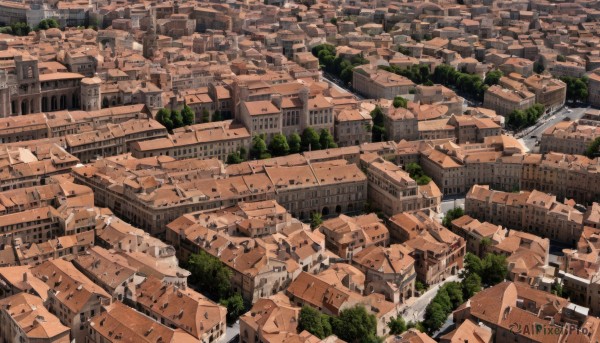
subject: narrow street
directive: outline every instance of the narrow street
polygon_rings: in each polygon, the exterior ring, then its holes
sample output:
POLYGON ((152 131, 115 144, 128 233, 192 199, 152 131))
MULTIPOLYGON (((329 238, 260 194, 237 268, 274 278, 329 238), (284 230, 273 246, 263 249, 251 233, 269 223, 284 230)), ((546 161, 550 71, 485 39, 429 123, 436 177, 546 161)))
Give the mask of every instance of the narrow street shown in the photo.
POLYGON ((414 297, 409 299, 400 307, 401 311, 407 311, 402 314, 402 316, 407 323, 411 321, 415 322, 422 321, 425 313, 425 310, 427 306, 435 296, 442 285, 448 282, 459 281, 460 279, 458 275, 452 275, 442 282, 433 286, 422 295, 418 298, 414 297))

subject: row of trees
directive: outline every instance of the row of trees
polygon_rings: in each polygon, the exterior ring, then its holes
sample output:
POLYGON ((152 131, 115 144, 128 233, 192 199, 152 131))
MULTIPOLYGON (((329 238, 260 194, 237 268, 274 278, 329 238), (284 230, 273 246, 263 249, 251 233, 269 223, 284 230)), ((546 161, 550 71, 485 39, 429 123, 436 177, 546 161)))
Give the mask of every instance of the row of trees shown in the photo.
POLYGON ((377 335, 377 318, 372 314, 368 313, 364 306, 359 305, 340 311, 339 316, 335 317, 324 314, 317 310, 309 306, 304 306, 301 310, 299 317, 298 328, 298 333, 305 330, 322 339, 334 334, 339 338, 350 343, 376 343, 382 341, 377 335))
POLYGON ((368 63, 368 60, 361 56, 354 56, 349 60, 340 56, 336 56, 336 51, 335 46, 328 44, 322 44, 315 46, 312 50, 312 54, 317 57, 322 68, 327 72, 340 78, 346 85, 352 81, 352 75, 354 67, 357 66, 368 63))
POLYGON ((428 86, 436 84, 441 84, 445 86, 450 86, 454 87, 465 94, 469 94, 479 100, 483 100, 484 94, 488 87, 493 85, 498 84, 499 80, 503 75, 502 71, 498 70, 494 70, 487 73, 484 80, 480 76, 459 71, 447 64, 441 64, 435 68, 432 74, 428 65, 413 65, 407 68, 396 66, 383 66, 382 69, 408 78, 416 84, 422 84, 428 86))
MULTIPOLYGON (((305 151, 327 149, 337 147, 334 138, 329 130, 323 129, 318 133, 312 128, 308 128, 303 131, 302 136, 296 133, 291 134, 288 138, 282 134, 278 134, 274 135, 269 144, 266 144, 266 135, 262 134, 253 137, 249 158, 253 159, 265 159, 280 156, 284 156, 305 151)), ((227 159, 227 164, 236 164, 245 161, 247 157, 246 151, 242 148, 241 150, 230 154, 227 159)))
POLYGON ((247 307, 243 300, 242 296, 238 293, 233 292, 230 282, 232 275, 231 270, 222 262, 217 258, 201 250, 198 254, 191 255, 185 266, 191 273, 188 281, 197 288, 198 291, 207 296, 214 301, 218 302, 227 308, 227 321, 232 324, 246 311, 247 307))
POLYGON ((412 163, 408 163, 405 167, 405 171, 409 173, 410 177, 416 181, 418 185, 426 185, 433 180, 427 175, 426 175, 422 168, 419 164, 415 162, 410 162, 412 163))
POLYGON ((54 18, 45 19, 41 20, 39 24, 32 29, 28 24, 24 22, 20 22, 14 23, 9 26, 0 27, 0 33, 16 35, 17 36, 26 36, 32 31, 46 30, 52 28, 59 28, 59 24, 54 18))
POLYGON ((382 110, 379 106, 376 106, 375 109, 370 112, 372 118, 373 124, 371 128, 372 136, 372 142, 379 142, 387 140, 385 125, 385 118, 384 114, 382 110))
POLYGON ((464 298, 463 293, 463 288, 461 284, 457 282, 449 282, 440 287, 439 291, 426 308, 423 324, 424 327, 428 333, 432 334, 440 329, 446 321, 448 316, 459 306, 463 303, 464 298))
POLYGON ((161 124, 166 127, 169 132, 172 132, 173 129, 188 125, 192 125, 194 123, 195 115, 194 111, 188 106, 186 104, 182 110, 182 111, 175 110, 171 110, 167 108, 162 108, 157 112, 156 119, 161 124))
POLYGON ((463 273, 461 282, 450 282, 443 285, 426 309, 423 325, 427 332, 432 334, 441 328, 450 314, 466 300, 470 298, 482 289, 482 283, 491 286, 503 281, 507 273, 507 267, 505 255, 487 254, 483 260, 472 254, 467 253, 465 259, 465 270, 463 273))
POLYGON ((545 110, 544 106, 540 103, 536 103, 531 107, 525 110, 515 110, 507 116, 506 125, 511 128, 517 130, 534 125, 537 121, 543 114, 545 110))

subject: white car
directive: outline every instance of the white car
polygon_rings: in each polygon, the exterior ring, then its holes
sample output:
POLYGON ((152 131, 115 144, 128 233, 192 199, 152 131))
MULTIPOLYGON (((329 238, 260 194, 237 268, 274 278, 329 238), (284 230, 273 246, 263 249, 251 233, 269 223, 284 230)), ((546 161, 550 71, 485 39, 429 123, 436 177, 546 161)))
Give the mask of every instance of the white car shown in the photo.
POLYGON ((568 108, 567 113, 572 113, 572 111, 573 110, 569 109, 568 108))

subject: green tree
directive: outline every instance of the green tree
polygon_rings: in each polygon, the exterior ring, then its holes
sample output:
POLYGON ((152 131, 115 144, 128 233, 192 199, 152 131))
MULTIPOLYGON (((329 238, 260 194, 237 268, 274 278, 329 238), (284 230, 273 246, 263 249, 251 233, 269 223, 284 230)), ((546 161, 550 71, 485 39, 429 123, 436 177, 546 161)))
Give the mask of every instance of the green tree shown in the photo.
POLYGON ((332 328, 329 322, 329 316, 323 314, 317 310, 312 307, 304 305, 302 308, 299 315, 298 326, 298 332, 307 331, 321 339, 323 339, 331 335, 332 328))
POLYGON ((461 281, 463 290, 463 297, 466 299, 470 298, 474 295, 481 290, 481 277, 477 274, 470 274, 467 276, 461 281))
POLYGON ((397 335, 401 334, 407 330, 407 326, 404 319, 400 316, 395 317, 397 318, 391 317, 390 320, 387 325, 390 330, 389 334, 393 335, 397 335))
POLYGON ((171 119, 171 111, 166 108, 162 108, 157 112, 156 116, 156 120, 164 126, 169 131, 173 131, 171 130, 175 127, 171 119))
POLYGON ((405 171, 409 173, 410 177, 413 179, 425 174, 422 168, 418 163, 414 162, 411 162, 406 165, 405 166, 405 171))
POLYGON ((466 275, 472 275, 470 274, 481 275, 484 271, 484 265, 482 261, 478 256, 473 254, 469 252, 468 251, 465 255, 464 260, 464 264, 466 275))
POLYGON ((589 144, 585 152, 585 156, 592 159, 597 157, 600 156, 600 137, 597 137, 589 144))
POLYGON ((201 117, 201 121, 202 123, 206 123, 210 121, 210 115, 209 111, 205 108, 203 109, 202 110, 201 117))
POLYGON ((214 122, 218 121, 222 121, 223 119, 221 112, 219 110, 215 110, 212 116, 212 121, 214 122))
POLYGON ((189 106, 185 105, 181 113, 183 121, 183 125, 191 125, 194 123, 195 119, 195 113, 189 106))
POLYGON ((426 330, 422 322, 416 321, 418 322, 416 322, 411 321, 407 323, 407 330, 414 328, 419 331, 425 333, 426 331, 426 330))
POLYGON ((583 102, 587 102, 588 92, 589 92, 588 87, 588 81, 587 77, 580 78, 572 77, 562 77, 560 78, 567 86, 567 100, 572 102, 576 102, 580 101, 583 102))
POLYGON ((563 55, 557 55, 557 61, 560 62, 566 62, 566 57, 563 55))
POLYGON ((495 70, 488 72, 485 77, 484 84, 490 86, 498 84, 500 79, 503 75, 503 72, 499 70, 495 70))
POLYGON ((425 315, 425 320, 423 321, 423 325, 427 332, 431 334, 438 330, 443 325, 446 320, 447 316, 446 312, 440 303, 432 301, 426 308, 425 315))
POLYGON ((446 288, 445 287, 441 287, 435 297, 433 298, 432 302, 437 303, 440 305, 446 314, 451 312, 453 309, 453 304, 449 295, 446 288))
POLYGON ((415 283, 415 288, 419 293, 426 291, 427 288, 425 286, 421 281, 417 280, 415 283))
POLYGON ((370 114, 373 119, 372 134, 372 142, 378 142, 382 141, 386 139, 386 133, 384 121, 384 114, 380 107, 376 106, 374 110, 370 114))
POLYGON ((259 159, 264 159, 269 158, 271 157, 269 153, 268 154, 267 146, 264 139, 262 135, 256 135, 255 137, 254 135, 251 151, 250 151, 252 158, 259 159))
POLYGON ((26 23, 22 22, 17 22, 19 23, 12 24, 11 27, 12 33, 17 36, 27 36, 31 31, 31 29, 26 23))
POLYGON ((451 226, 451 222, 456 219, 461 217, 465 214, 463 209, 459 207, 455 207, 447 212, 443 219, 442 223, 445 227, 449 228, 451 226))
POLYGON ((3 34, 13 34, 12 28, 10 26, 6 26, 4 27, 0 27, 0 33, 3 34))
POLYGON ((236 293, 226 299, 222 299, 219 303, 227 308, 227 323, 233 323, 245 312, 246 308, 242 296, 238 293, 236 293))
POLYGON ((59 28, 59 24, 56 20, 52 18, 47 18, 49 19, 44 19, 40 21, 40 22, 36 27, 35 31, 42 30, 46 30, 50 28, 59 28))
POLYGON ((551 287, 551 293, 556 295, 560 297, 563 297, 563 288, 562 284, 557 280, 559 279, 555 279, 555 280, 551 287))
POLYGON ((191 273, 189 279, 190 283, 196 286, 200 292, 216 300, 226 298, 231 294, 230 280, 232 276, 232 271, 217 258, 201 250, 198 254, 191 255, 187 263, 187 268, 191 273))
POLYGON ((315 150, 319 150, 321 149, 320 142, 320 137, 318 133, 312 128, 308 127, 310 128, 307 128, 303 131, 301 140, 302 146, 302 150, 305 151, 315 150))
POLYGON ((507 265, 506 256, 498 254, 489 253, 484 257, 483 261, 484 268, 484 273, 481 277, 485 284, 489 285, 493 285, 497 284, 501 282, 507 277, 508 271, 507 265))
POLYGON ((325 129, 321 129, 320 135, 319 142, 322 149, 335 148, 337 148, 337 144, 335 143, 334 139, 329 130, 325 129))
POLYGON ((393 106, 396 108, 401 108, 399 107, 406 108, 407 108, 408 105, 408 101, 404 98, 400 96, 396 96, 393 101, 393 106))
POLYGON ((432 180, 429 176, 425 175, 421 175, 414 181, 416 181, 418 185, 425 185, 429 184, 432 180))
POLYGON ((302 146, 302 141, 300 136, 296 133, 292 133, 289 138, 288 141, 289 147, 292 154, 301 152, 302 146))
POLYGON ((456 282, 451 282, 444 284, 444 287, 452 303, 452 308, 455 309, 463 303, 463 291, 460 283, 456 282))
POLYGON ((368 313, 364 306, 358 305, 354 307, 342 310, 337 318, 332 318, 332 323, 333 333, 341 339, 349 343, 355 343, 372 342, 376 340, 377 320, 373 314, 368 313))
POLYGON ((311 215, 310 225, 312 229, 315 229, 320 226, 323 222, 321 213, 317 212, 313 212, 311 215))
POLYGON ((528 120, 527 116, 525 112, 521 110, 514 110, 508 115, 507 122, 507 126, 508 126, 514 129, 519 129, 525 127, 527 124, 528 120))
POLYGON ((177 110, 172 110, 171 113, 171 119, 173 123, 174 128, 178 128, 184 126, 183 122, 183 118, 181 112, 177 110))
POLYGON ((244 161, 244 160, 241 156, 239 151, 234 151, 236 152, 233 152, 228 155, 226 163, 230 165, 237 164, 238 164, 244 161))
POLYGON ((542 74, 543 73, 545 69, 542 59, 541 58, 537 60, 539 61, 534 62, 534 67, 533 65, 534 72, 538 74, 542 74))
POLYGON ((277 134, 275 135, 274 135, 269 145, 269 149, 272 155, 275 156, 284 156, 289 154, 290 150, 290 146, 288 145, 287 138, 282 134, 277 134))

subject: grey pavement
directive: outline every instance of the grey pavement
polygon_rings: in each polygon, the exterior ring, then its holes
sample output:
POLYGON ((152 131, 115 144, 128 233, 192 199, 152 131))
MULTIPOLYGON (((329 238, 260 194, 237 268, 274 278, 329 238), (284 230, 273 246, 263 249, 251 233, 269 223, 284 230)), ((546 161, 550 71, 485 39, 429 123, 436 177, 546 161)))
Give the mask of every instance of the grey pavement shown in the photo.
POLYGON ((233 342, 237 335, 238 340, 235 340, 235 342, 238 342, 239 340, 240 329, 239 328, 239 320, 232 325, 233 326, 226 325, 226 332, 224 336, 219 342, 220 343, 228 343, 233 342))
POLYGON ((459 281, 460 279, 458 275, 452 275, 442 282, 433 286, 422 295, 418 297, 409 298, 405 303, 400 306, 400 313, 402 317, 407 323, 411 321, 415 322, 422 321, 425 313, 425 310, 427 306, 435 296, 442 285, 448 282, 459 281))
POLYGON ((591 107, 576 107, 572 108, 566 105, 565 107, 546 118, 540 119, 534 128, 530 128, 523 132, 521 132, 515 137, 521 138, 522 141, 529 150, 533 151, 537 148, 536 142, 538 142, 541 137, 542 133, 550 127, 564 120, 577 120, 581 118, 586 110, 591 107))

